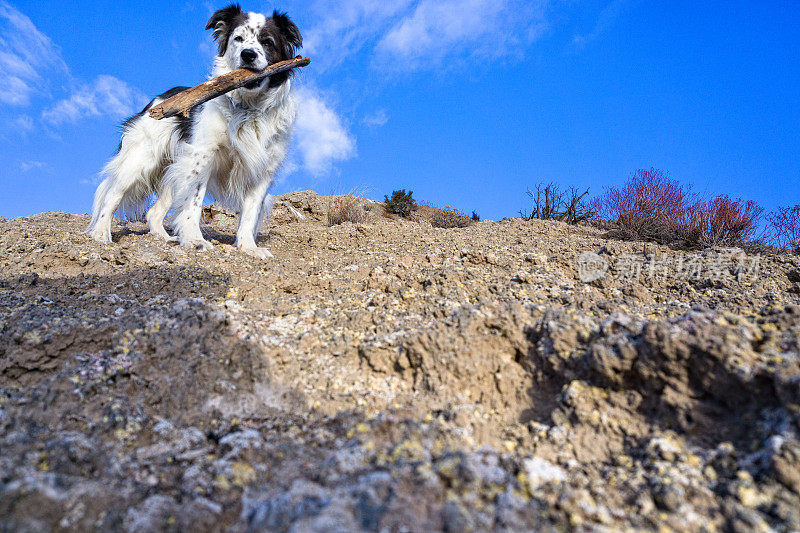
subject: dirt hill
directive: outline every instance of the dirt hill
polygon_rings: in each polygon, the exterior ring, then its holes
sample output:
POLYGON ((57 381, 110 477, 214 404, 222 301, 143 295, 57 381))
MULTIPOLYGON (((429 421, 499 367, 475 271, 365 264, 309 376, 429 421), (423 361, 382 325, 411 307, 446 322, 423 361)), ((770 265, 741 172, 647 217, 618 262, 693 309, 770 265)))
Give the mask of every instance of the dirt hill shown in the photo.
POLYGON ((441 230, 425 222, 385 218, 379 204, 365 203, 367 222, 326 227, 326 198, 304 191, 281 196, 265 242, 276 258, 260 262, 231 247, 236 220, 229 213, 213 211, 207 230, 217 249, 203 254, 154 239, 137 223, 116 226, 113 246, 98 245, 82 233, 89 217, 55 212, 0 222, 0 530, 373 531, 572 529, 793 530, 800 528, 800 260, 789 255, 751 257, 736 249, 716 249, 690 254, 651 244, 614 241, 599 229, 516 219, 441 230))

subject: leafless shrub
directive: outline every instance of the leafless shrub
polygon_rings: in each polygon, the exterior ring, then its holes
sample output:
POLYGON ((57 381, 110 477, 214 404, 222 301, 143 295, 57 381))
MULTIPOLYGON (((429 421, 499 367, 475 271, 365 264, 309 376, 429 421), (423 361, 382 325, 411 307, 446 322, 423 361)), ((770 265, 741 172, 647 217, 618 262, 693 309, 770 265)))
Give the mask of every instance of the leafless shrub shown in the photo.
POLYGON ((609 188, 595 207, 617 223, 619 236, 626 239, 651 240, 664 244, 676 244, 689 248, 700 248, 712 246, 740 246, 754 239, 763 210, 753 201, 734 200, 725 195, 717 196, 707 201, 702 201, 685 186, 670 178, 667 172, 652 168, 636 170, 622 188, 609 188))
POLYGON ((672 243, 681 238, 682 232, 681 226, 692 196, 690 188, 681 186, 676 180, 672 180, 667 172, 652 168, 648 170, 642 169, 636 171, 621 189, 611 188, 606 191, 603 203, 605 209, 613 220, 617 221, 623 237, 631 239, 653 240, 663 243, 672 243))
POLYGON ((699 202, 688 207, 684 217, 680 224, 686 242, 695 247, 724 246, 736 246, 751 241, 754 237, 763 212, 762 208, 752 201, 734 200, 725 195, 720 195, 707 202, 699 202))
POLYGON ((567 191, 563 190, 557 185, 553 183, 537 185, 535 191, 528 190, 527 195, 531 198, 532 208, 529 214, 520 211, 521 216, 527 219, 556 220, 565 222, 569 224, 577 224, 593 218, 597 213, 590 203, 587 203, 584 199, 589 193, 588 189, 582 193, 577 189, 571 186, 567 191))
POLYGON ((776 211, 769 214, 767 218, 767 240, 776 246, 785 250, 800 254, 800 205, 796 205, 792 207, 779 207, 776 211))

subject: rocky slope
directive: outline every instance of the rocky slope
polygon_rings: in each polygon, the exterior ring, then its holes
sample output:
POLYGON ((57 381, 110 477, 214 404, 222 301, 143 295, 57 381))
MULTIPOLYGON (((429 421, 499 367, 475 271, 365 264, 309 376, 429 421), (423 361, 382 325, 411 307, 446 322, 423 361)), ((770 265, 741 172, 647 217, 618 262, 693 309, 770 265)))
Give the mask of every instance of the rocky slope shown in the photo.
POLYGON ((234 217, 214 211, 207 232, 218 245, 213 252, 195 252, 151 238, 140 223, 116 227, 114 245, 100 246, 81 233, 89 217, 54 212, 0 223, 0 530, 374 531, 571 529, 790 530, 800 529, 800 261, 794 256, 747 256, 735 249, 686 254, 653 244, 615 242, 598 229, 535 221, 481 222, 464 229, 438 229, 424 222, 384 218, 378 204, 365 203, 366 223, 325 226, 326 199, 305 191, 280 197, 265 242, 276 258, 260 262, 233 249, 234 217))

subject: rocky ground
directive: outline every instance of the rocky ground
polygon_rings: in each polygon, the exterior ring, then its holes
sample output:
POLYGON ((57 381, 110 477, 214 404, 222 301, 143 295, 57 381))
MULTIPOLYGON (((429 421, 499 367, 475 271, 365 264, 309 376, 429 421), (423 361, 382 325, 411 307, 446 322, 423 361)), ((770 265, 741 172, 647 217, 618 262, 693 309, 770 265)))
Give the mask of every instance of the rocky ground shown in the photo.
POLYGON ((235 218, 215 210, 206 232, 217 245, 213 252, 198 252, 156 240, 138 223, 116 226, 114 245, 98 245, 81 233, 89 217, 55 212, 0 222, 0 530, 269 531, 667 530, 796 531, 800 528, 800 259, 787 255, 748 256, 735 248, 688 254, 653 244, 615 241, 601 229, 515 219, 451 229, 384 217, 380 205, 368 203, 364 224, 325 225, 327 199, 305 191, 280 197, 265 242, 276 258, 261 262, 232 248, 235 218))

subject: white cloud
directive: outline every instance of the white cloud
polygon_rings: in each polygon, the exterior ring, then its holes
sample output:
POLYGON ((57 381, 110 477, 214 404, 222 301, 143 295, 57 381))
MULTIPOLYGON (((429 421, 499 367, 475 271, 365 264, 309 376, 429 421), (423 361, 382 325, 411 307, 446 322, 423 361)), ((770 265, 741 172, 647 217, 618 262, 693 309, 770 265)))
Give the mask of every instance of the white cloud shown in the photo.
POLYGON ((34 127, 34 123, 32 118, 27 115, 22 115, 15 118, 12 122, 16 128, 19 132, 26 133, 32 131, 34 127))
MULTIPOLYGON (((38 100, 35 104, 46 109, 41 114, 42 119, 52 125, 58 125, 74 122, 85 117, 106 116, 116 120, 137 111, 147 100, 141 92, 113 76, 100 75, 91 83, 85 83, 73 77, 58 48, 48 37, 38 30, 31 20, 4 0, 0 0, 0 103, 18 107, 30 106, 35 96, 38 100), (70 87, 71 94, 55 101, 49 89, 51 84, 55 87, 70 87)), ((31 131, 35 125, 31 116, 24 115, 14 120, 14 124, 22 131, 31 131)))
POLYGON ((46 166, 45 162, 37 161, 23 161, 19 163, 19 167, 22 172, 27 172, 36 169, 40 169, 46 166))
POLYGON ((376 50, 384 65, 392 65, 400 69, 415 69, 439 65, 443 59, 454 57, 481 58, 501 57, 519 52, 522 46, 537 38, 544 26, 544 10, 546 2, 526 2, 519 0, 421 0, 411 14, 398 21, 378 42, 376 50))
POLYGON ((388 29, 392 22, 412 5, 412 0, 353 0, 349 1, 329 0, 318 0, 309 7, 304 6, 319 22, 304 32, 304 48, 306 53, 315 58, 317 68, 325 68, 339 64, 350 55, 358 53, 388 29))
POLYGON ((621 15, 629 0, 612 0, 600 13, 592 31, 586 34, 575 35, 573 39, 573 43, 576 47, 581 48, 598 37, 604 32, 610 28, 621 15))
POLYGON ((389 118, 387 111, 383 108, 379 108, 374 112, 365 116, 362 122, 369 127, 379 127, 383 126, 388 122, 389 118))
POLYGON ((102 75, 97 77, 91 85, 84 85, 75 90, 68 98, 60 100, 53 106, 42 113, 42 119, 54 125, 77 122, 80 118, 104 115, 117 119, 133 114, 141 108, 147 100, 146 96, 126 83, 112 76, 102 75))
MULTIPOLYGON (((27 81, 19 77, 11 75, 7 71, 0 75, 0 102, 13 106, 26 106, 29 102, 30 96, 34 89, 27 81)), ((0 68, 4 67, 2 58, 0 58, 0 68)))
POLYGON ((357 55, 377 57, 380 69, 410 70, 439 66, 442 59, 454 57, 465 58, 500 57, 521 52, 523 46, 537 39, 545 25, 545 11, 553 0, 403 0, 389 2, 378 0, 352 0, 348 2, 329 0, 318 0, 309 7, 303 6, 311 18, 319 21, 305 32, 306 53, 314 57, 316 68, 323 70, 341 63, 351 56, 357 55))
POLYGON ((46 92, 47 80, 55 75, 68 74, 68 70, 60 55, 59 50, 49 38, 38 30, 29 18, 4 1, 0 0, 0 102, 13 106, 28 106, 32 95, 46 92))
POLYGON ((427 1, 423 0, 417 6, 413 13, 396 24, 381 40, 378 45, 378 50, 406 58, 426 55, 431 53, 438 54, 444 53, 451 47, 480 40, 489 32, 494 31, 496 24, 495 20, 502 11, 504 2, 485 0, 460 0, 427 1))
POLYGON ((294 137, 296 144, 301 156, 303 167, 314 176, 322 176, 330 171, 334 162, 346 160, 356 155, 356 145, 355 140, 345 127, 341 119, 329 106, 320 95, 313 92, 308 88, 303 87, 298 90, 299 108, 294 137))

